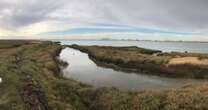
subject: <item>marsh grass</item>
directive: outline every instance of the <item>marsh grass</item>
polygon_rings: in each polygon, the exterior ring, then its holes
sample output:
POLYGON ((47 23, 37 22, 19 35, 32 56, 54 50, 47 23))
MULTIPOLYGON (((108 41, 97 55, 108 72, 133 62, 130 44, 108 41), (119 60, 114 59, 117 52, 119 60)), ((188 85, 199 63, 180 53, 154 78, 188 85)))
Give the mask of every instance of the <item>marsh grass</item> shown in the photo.
MULTIPOLYGON (((57 62, 56 58, 59 53, 63 47, 59 45, 48 42, 41 42, 37 43, 22 44, 18 47, 4 48, 0 49, 0 76, 3 82, 0 85, 0 109, 3 110, 177 110, 181 109, 186 110, 202 110, 208 109, 208 85, 204 84, 199 86, 187 86, 183 88, 174 90, 162 91, 150 91, 130 92, 126 92, 113 88, 103 88, 95 89, 92 87, 70 79, 65 79, 60 76, 60 69, 57 62)), ((128 58, 125 62, 117 61, 118 64, 123 63, 130 62, 128 58)), ((132 56, 134 56, 132 52, 132 56)))
POLYGON ((169 65, 169 61, 173 58, 188 57, 197 57, 199 60, 208 59, 208 55, 207 54, 187 53, 180 53, 176 52, 168 53, 164 53, 160 51, 141 48, 135 47, 120 47, 100 46, 84 46, 72 45, 68 47, 71 47, 80 50, 80 51, 88 53, 89 57, 94 60, 93 61, 101 66, 106 64, 117 65, 110 68, 113 68, 117 66, 120 67, 122 71, 126 69, 128 71, 132 69, 133 72, 135 72, 147 74, 152 74, 165 76, 170 77, 178 77, 195 78, 199 78, 204 79, 208 78, 208 73, 207 75, 208 69, 208 65, 199 65, 185 64, 181 64, 169 65))

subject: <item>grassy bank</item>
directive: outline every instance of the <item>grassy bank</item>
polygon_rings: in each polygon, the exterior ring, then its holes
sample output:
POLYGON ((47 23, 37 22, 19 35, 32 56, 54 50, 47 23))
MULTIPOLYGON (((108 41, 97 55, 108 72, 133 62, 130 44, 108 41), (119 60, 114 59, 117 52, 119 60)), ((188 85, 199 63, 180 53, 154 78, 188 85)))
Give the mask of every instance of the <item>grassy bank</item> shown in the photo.
POLYGON ((85 85, 73 80, 67 79, 62 78, 58 62, 56 58, 59 53, 63 47, 59 45, 49 42, 36 42, 30 41, 25 44, 25 41, 21 43, 17 46, 14 41, 9 41, 7 45, 0 48, 0 76, 3 82, 0 85, 0 110, 176 110, 180 109, 187 110, 202 110, 208 109, 208 84, 204 84, 199 86, 192 86, 188 85, 183 88, 175 90, 161 91, 152 91, 130 92, 123 92, 116 89, 107 88, 93 89, 92 87, 85 85))
POLYGON ((69 80, 66 80, 60 77, 60 71, 58 65, 56 61, 56 57, 59 53, 63 47, 56 44, 52 44, 51 42, 36 42, 30 41, 25 43, 25 42, 18 41, 18 46, 16 45, 16 41, 7 41, 9 46, 10 47, 2 45, 2 49, 0 49, 0 76, 3 81, 0 85, 0 109, 5 110, 53 110, 51 109, 58 110, 73 109, 77 107, 83 107, 81 101, 79 102, 80 98, 76 96, 76 92, 71 92, 81 88, 85 88, 85 86, 77 82, 69 80), (65 92, 69 90, 70 92, 65 92))
POLYGON ((208 56, 207 54, 185 53, 179 53, 175 52, 169 53, 164 53, 160 51, 154 50, 146 49, 135 47, 121 47, 99 46, 83 46, 73 45, 69 47, 71 47, 87 53, 88 53, 90 58, 96 63, 101 66, 108 67, 120 70, 127 71, 131 71, 140 73, 151 74, 161 75, 171 77, 179 77, 194 78, 198 78, 207 79, 208 77, 208 56))

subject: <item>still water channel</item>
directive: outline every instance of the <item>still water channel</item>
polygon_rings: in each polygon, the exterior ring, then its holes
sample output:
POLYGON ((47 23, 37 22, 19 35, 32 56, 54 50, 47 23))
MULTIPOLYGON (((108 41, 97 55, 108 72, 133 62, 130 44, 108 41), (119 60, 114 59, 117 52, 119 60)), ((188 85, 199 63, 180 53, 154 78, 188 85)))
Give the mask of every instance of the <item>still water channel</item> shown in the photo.
POLYGON ((193 83, 196 84, 201 82, 202 81, 191 79, 184 79, 170 78, 151 75, 140 74, 132 73, 127 73, 119 71, 114 71, 116 70, 101 67, 97 66, 93 61, 89 59, 88 55, 77 50, 69 48, 64 48, 60 54, 60 59, 67 62, 69 65, 65 68, 63 69, 64 77, 76 80, 81 82, 87 84, 91 85, 96 88, 103 87, 113 87, 118 88, 122 90, 141 90, 148 89, 157 90, 174 88, 178 88, 184 85, 185 84, 189 84, 193 83))

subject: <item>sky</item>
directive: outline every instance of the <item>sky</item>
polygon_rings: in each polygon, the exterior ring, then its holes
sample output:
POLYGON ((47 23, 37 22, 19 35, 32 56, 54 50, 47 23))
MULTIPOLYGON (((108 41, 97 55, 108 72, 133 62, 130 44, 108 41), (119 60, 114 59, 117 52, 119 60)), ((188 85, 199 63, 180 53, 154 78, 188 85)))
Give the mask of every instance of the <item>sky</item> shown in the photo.
POLYGON ((150 40, 179 40, 202 41, 208 41, 208 0, 0 0, 0 39, 101 39, 105 38, 114 39, 127 39, 150 40))

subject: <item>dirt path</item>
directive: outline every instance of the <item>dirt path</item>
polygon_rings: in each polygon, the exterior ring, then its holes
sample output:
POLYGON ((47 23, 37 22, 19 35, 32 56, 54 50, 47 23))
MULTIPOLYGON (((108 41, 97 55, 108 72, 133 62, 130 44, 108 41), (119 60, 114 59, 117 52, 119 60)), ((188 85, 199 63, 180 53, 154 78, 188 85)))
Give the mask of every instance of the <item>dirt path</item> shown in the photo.
POLYGON ((24 80, 25 84, 23 87, 23 89, 21 91, 21 95, 22 99, 25 104, 25 106, 26 110, 49 110, 48 104, 45 98, 45 96, 39 85, 37 81, 34 80, 31 76, 27 75, 24 79, 21 80, 24 80))

